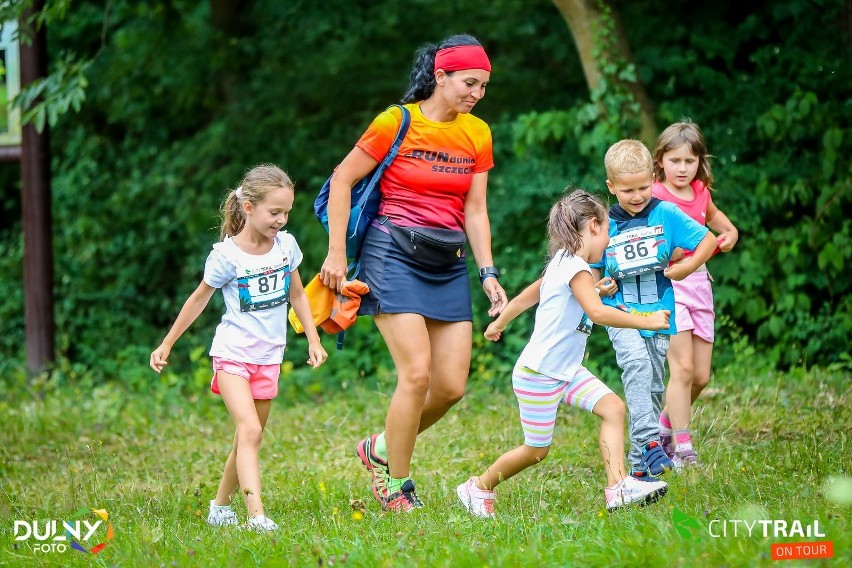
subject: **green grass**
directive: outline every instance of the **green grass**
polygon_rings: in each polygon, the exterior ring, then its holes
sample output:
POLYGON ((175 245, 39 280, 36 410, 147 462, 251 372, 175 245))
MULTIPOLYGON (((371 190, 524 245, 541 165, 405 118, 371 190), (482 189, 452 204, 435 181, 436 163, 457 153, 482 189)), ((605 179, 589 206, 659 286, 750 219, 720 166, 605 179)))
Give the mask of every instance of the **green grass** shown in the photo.
MULTIPOLYGON (((333 566, 777 566, 770 558, 771 543, 819 540, 812 538, 711 538, 706 530, 711 519, 753 519, 816 520, 834 543, 835 557, 824 564, 850 565, 849 433, 852 425, 848 373, 818 371, 787 373, 719 373, 708 398, 699 401, 695 424, 699 451, 705 467, 683 475, 668 474, 669 494, 654 506, 608 514, 603 511, 603 474, 596 447, 598 419, 575 409, 561 409, 553 448, 546 462, 503 484, 498 490, 497 521, 470 518, 456 502, 454 487, 522 439, 508 379, 499 393, 486 392, 472 380, 472 392, 444 420, 419 438, 412 470, 426 508, 409 515, 383 515, 369 494, 367 474, 353 455, 355 441, 382 423, 388 395, 356 390, 298 403, 276 400, 261 453, 266 510, 283 528, 274 535, 259 535, 231 528, 211 529, 204 521, 232 435, 231 423, 219 398, 128 394, 115 384, 80 393, 66 386, 37 401, 22 391, 0 403, 3 425, 0 435, 0 564, 84 566, 333 566), (95 558, 76 552, 34 554, 29 542, 14 542, 12 526, 15 519, 69 519, 82 507, 108 509, 116 536, 95 558), (682 537, 672 523, 675 508, 693 520, 695 527, 682 537)), ((89 545, 104 540, 103 529, 89 545)), ((235 508, 244 519, 242 504, 235 508)))

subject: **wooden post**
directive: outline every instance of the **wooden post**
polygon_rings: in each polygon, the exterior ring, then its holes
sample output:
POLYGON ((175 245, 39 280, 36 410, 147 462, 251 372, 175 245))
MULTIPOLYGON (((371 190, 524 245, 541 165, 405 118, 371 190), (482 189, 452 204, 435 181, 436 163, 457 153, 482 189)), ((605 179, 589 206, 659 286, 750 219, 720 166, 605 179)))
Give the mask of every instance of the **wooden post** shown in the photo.
MULTIPOLYGON (((53 298, 53 272, 49 134, 47 124, 40 134, 31 123, 22 128, 21 161, 24 246, 25 330, 27 372, 32 376, 47 370, 55 357, 54 333, 55 329, 53 298)), ((46 32, 43 27, 35 32, 29 45, 22 41, 20 48, 21 85, 25 86, 46 75, 47 67, 46 32)), ((36 0, 22 18, 19 29, 23 29, 30 16, 41 11, 44 6, 44 0, 36 0)))

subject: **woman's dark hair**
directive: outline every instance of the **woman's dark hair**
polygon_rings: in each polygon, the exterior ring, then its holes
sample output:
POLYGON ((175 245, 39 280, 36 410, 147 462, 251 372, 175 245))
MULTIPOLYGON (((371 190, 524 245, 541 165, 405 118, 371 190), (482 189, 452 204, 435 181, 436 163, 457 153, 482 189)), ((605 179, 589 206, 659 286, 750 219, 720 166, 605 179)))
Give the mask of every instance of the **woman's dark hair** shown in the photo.
MULTIPOLYGON (((426 100, 433 94, 436 84, 434 73, 435 54, 438 50, 452 47, 465 46, 481 46, 480 42, 473 36, 466 34, 451 35, 437 45, 429 43, 423 45, 416 51, 410 75, 408 88, 402 98, 402 103, 406 104, 426 100)), ((453 71, 446 74, 451 75, 453 71)))

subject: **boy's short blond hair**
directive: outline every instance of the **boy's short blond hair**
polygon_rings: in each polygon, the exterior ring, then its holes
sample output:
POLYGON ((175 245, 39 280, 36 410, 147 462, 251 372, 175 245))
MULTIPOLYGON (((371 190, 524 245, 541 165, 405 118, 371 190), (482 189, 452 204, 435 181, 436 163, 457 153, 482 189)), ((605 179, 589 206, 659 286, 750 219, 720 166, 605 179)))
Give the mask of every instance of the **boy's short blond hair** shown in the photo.
POLYGON ((626 139, 613 144, 607 151, 605 155, 605 166, 607 178, 612 181, 625 174, 633 174, 643 172, 647 172, 650 176, 653 172, 654 163, 652 155, 646 146, 640 140, 626 139))

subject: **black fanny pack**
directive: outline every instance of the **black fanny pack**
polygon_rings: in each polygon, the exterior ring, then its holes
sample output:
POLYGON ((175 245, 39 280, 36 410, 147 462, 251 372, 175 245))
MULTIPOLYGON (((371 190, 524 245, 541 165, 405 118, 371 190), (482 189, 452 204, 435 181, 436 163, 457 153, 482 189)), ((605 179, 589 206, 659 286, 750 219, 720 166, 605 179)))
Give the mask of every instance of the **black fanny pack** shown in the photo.
POLYGON ((403 227, 393 224, 385 215, 379 218, 380 224, 387 228, 394 242, 412 259, 423 267, 433 269, 440 269, 447 268, 458 262, 464 253, 466 238, 465 232, 450 229, 426 227, 403 227))

